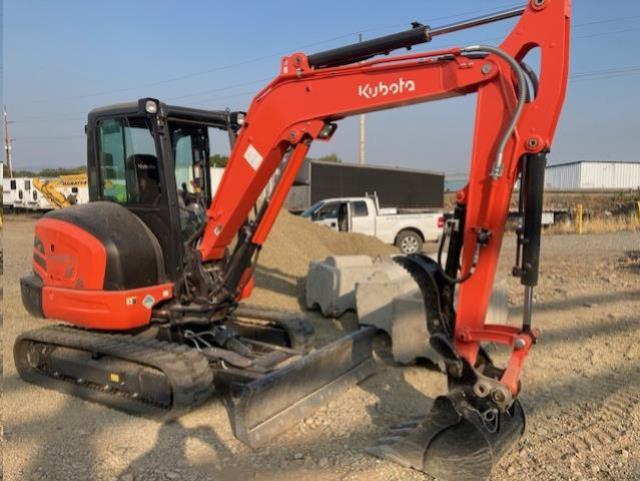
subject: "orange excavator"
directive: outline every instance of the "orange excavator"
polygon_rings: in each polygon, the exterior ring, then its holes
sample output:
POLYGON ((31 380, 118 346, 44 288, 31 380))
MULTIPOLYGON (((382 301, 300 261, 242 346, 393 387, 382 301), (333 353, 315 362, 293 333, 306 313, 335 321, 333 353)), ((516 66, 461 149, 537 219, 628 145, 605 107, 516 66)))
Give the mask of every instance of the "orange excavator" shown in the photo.
POLYGON ((443 358, 450 392, 437 397, 427 415, 392 430, 392 434, 370 449, 373 454, 446 480, 487 479, 494 464, 524 432, 524 413, 519 402, 521 369, 538 333, 532 325, 533 289, 538 280, 543 179, 546 160, 564 99, 568 68, 570 7, 569 0, 530 0, 526 5, 437 28, 415 23, 406 31, 310 55, 295 53, 282 59, 279 75, 255 96, 247 112, 209 111, 171 106, 150 98, 91 111, 87 126, 90 203, 50 212, 36 223, 32 274, 21 279, 23 303, 32 314, 66 323, 23 333, 16 341, 13 354, 22 379, 131 412, 172 418, 205 401, 216 390, 228 392, 234 433, 246 443, 257 448, 339 392, 375 371, 370 348, 375 329, 365 326, 324 347, 309 351, 311 326, 301 320, 248 309, 239 302, 250 297, 257 258, 313 140, 329 141, 341 119, 352 115, 472 94, 478 98, 468 185, 457 193, 454 215, 446 225, 437 261, 416 253, 399 260, 413 276, 424 295, 430 344, 443 358), (519 180, 521 226, 517 231, 517 255, 513 273, 524 286, 523 318, 520 325, 492 325, 485 322, 512 192, 519 180), (519 16, 512 31, 499 46, 476 45, 423 52, 388 55, 452 32, 519 16), (209 127, 227 131, 232 144, 230 160, 215 197, 209 190, 209 127), (482 346, 488 343, 500 345, 509 353, 505 366, 496 365, 482 346), (523 61, 534 48, 540 53, 538 73, 523 61), (273 191, 265 188, 279 171, 273 191))

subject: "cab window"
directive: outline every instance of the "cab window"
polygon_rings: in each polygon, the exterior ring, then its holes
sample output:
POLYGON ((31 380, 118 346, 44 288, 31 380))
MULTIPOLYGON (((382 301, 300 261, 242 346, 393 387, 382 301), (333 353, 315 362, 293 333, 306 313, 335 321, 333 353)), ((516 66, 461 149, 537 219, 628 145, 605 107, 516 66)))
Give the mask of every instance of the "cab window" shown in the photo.
POLYGON ((161 194, 159 166, 153 134, 148 120, 144 118, 112 118, 99 121, 98 125, 99 155, 101 174, 102 198, 121 203, 153 204, 157 202, 161 194))
POLYGON ((208 151, 208 133, 205 127, 173 123, 171 123, 171 136, 175 162, 175 177, 180 213, 181 231, 184 239, 190 238, 206 221, 206 209, 210 201, 209 173, 206 171, 208 151))
POLYGON ((175 170, 176 186, 179 194, 184 197, 190 195, 198 195, 207 196, 208 188, 206 181, 207 173, 205 172, 207 151, 205 130, 201 127, 183 126, 177 124, 173 124, 171 130, 173 149, 175 156, 175 170))
POLYGON ((314 218, 315 220, 332 219, 338 219, 338 212, 340 203, 336 202, 329 202, 322 207, 315 213, 314 218))
POLYGON ((368 215, 368 210, 367 205, 365 201, 356 201, 352 203, 353 213, 353 217, 367 217, 368 215))

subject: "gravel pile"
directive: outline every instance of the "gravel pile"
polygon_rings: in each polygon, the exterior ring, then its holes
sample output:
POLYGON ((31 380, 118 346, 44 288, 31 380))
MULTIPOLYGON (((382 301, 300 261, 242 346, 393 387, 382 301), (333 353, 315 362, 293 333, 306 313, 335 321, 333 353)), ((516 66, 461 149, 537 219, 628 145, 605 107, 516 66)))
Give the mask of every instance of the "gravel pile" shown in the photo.
POLYGON ((282 211, 278 218, 260 255, 255 276, 257 286, 250 299, 251 304, 262 305, 284 309, 296 309, 300 308, 304 293, 304 279, 307 273, 309 262, 323 259, 329 255, 346 255, 361 254, 373 256, 387 255, 398 251, 394 247, 383 243, 376 238, 359 234, 340 233, 323 226, 315 224, 304 218, 282 211))

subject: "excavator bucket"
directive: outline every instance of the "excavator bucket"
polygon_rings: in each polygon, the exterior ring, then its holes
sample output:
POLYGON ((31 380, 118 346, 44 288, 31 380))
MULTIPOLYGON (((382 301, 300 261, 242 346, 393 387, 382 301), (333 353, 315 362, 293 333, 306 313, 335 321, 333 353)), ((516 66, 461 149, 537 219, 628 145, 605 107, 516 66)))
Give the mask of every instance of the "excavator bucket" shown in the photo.
POLYGON ((425 417, 391 428, 389 435, 379 441, 378 445, 367 450, 373 455, 423 472, 441 481, 476 481, 488 479, 494 466, 505 452, 523 435, 525 427, 525 418, 523 409, 517 400, 505 413, 493 412, 481 414, 465 400, 460 392, 437 397, 431 409, 425 417))
POLYGON ((376 368, 372 353, 372 340, 376 332, 375 327, 365 327, 295 360, 283 367, 247 383, 236 383, 231 385, 229 405, 231 421, 235 436, 250 447, 260 447, 267 443, 274 437, 300 421, 328 402, 332 398, 376 372, 376 368))

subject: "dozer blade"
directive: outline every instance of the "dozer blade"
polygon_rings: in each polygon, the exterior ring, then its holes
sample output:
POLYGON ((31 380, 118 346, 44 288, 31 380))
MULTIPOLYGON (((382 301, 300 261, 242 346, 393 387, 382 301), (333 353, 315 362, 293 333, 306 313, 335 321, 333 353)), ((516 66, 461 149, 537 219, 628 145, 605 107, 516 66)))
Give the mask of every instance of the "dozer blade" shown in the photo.
POLYGON ((378 445, 367 450, 371 454, 423 472, 442 481, 476 481, 488 479, 494 466, 502 456, 524 433, 525 417, 520 403, 516 400, 507 412, 484 417, 459 395, 452 394, 436 398, 433 407, 425 417, 391 428, 389 436, 380 440, 378 445))
POLYGON ((250 447, 259 447, 265 444, 275 436, 296 424, 337 395, 373 374, 376 369, 375 362, 372 357, 372 339, 377 330, 373 327, 365 327, 304 356, 288 365, 254 381, 236 386, 231 395, 230 415, 235 436, 250 447))

